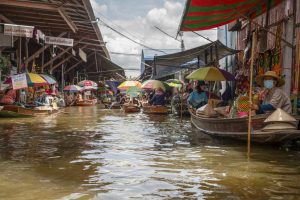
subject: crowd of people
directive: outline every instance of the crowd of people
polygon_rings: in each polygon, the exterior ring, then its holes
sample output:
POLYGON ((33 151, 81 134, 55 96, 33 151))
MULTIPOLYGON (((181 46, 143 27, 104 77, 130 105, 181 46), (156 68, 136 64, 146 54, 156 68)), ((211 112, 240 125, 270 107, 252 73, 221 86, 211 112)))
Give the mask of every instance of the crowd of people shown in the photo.
MULTIPOLYGON (((233 98, 231 88, 228 83, 225 90, 221 93, 216 94, 208 89, 209 88, 207 83, 203 81, 199 81, 193 86, 189 84, 180 88, 174 88, 166 90, 163 88, 157 88, 154 90, 149 90, 143 91, 135 97, 121 93, 119 89, 110 99, 106 95, 101 98, 102 103, 107 104, 114 102, 112 105, 134 104, 140 107, 149 106, 163 106, 170 105, 174 108, 183 107, 197 110, 207 104, 209 99, 216 98, 220 100, 219 106, 232 106, 236 98, 233 98)), ((261 114, 274 111, 279 107, 288 113, 292 113, 292 107, 290 98, 280 87, 284 85, 284 80, 271 70, 262 75, 258 76, 256 79, 256 84, 261 87, 258 88, 259 94, 259 101, 249 101, 250 105, 249 107, 258 114, 261 114)), ((0 102, 1 105, 19 103, 24 105, 39 106, 51 106, 54 101, 60 106, 71 106, 86 99, 81 92, 70 93, 70 92, 65 93, 63 98, 56 90, 37 88, 33 91, 28 88, 16 91, 11 88, 5 90, 0 102)))

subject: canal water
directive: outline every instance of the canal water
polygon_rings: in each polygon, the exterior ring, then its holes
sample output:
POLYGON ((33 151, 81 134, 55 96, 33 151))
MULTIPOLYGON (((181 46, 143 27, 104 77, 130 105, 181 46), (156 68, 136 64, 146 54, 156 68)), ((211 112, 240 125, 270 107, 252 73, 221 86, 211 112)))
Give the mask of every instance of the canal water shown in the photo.
POLYGON ((11 120, 0 119, 0 199, 26 200, 55 199, 63 200, 72 199, 173 199, 293 199, 300 199, 300 152, 282 150, 277 147, 263 146, 253 146, 251 159, 247 159, 246 153, 246 145, 242 143, 215 140, 200 134, 192 127, 187 117, 182 123, 177 117, 139 114, 125 114, 117 110, 105 110, 95 107, 74 107, 67 108, 57 115, 40 118, 11 120))

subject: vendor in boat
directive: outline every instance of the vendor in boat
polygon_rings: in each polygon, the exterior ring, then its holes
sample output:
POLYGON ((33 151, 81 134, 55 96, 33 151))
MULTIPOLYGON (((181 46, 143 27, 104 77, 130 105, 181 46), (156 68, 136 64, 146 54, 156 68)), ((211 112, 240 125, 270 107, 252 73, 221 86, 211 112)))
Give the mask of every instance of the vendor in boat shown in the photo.
POLYGON ((289 97, 280 87, 284 85, 285 83, 284 79, 279 76, 273 71, 269 71, 262 75, 256 77, 256 82, 259 86, 264 87, 263 95, 262 101, 260 105, 253 104, 252 109, 256 110, 257 115, 258 114, 263 114, 268 112, 272 112, 278 108, 280 108, 288 113, 291 113, 292 111, 291 101, 289 97))
POLYGON ((157 106, 155 105, 164 106, 165 104, 165 94, 162 88, 160 88, 160 87, 156 89, 155 92, 155 93, 152 98, 149 102, 150 105, 154 105, 157 106))
POLYGON ((36 92, 37 94, 37 95, 35 99, 35 105, 40 106, 50 106, 50 102, 49 95, 48 96, 45 92, 45 89, 41 89, 36 92))
POLYGON ((76 96, 76 102, 82 102, 83 100, 83 99, 82 95, 79 91, 76 96))
POLYGON ((172 107, 176 107, 181 104, 181 97, 180 93, 177 88, 174 88, 173 91, 173 96, 171 101, 171 105, 172 107))
POLYGON ((189 95, 187 102, 188 102, 189 106, 191 106, 196 109, 197 109, 207 104, 208 100, 208 96, 206 91, 205 90, 205 82, 203 81, 199 81, 196 87, 193 92, 189 95))
POLYGON ((0 104, 6 105, 10 105, 14 103, 16 100, 16 91, 12 89, 8 89, 6 90, 5 90, 4 94, 0 101, 0 104))

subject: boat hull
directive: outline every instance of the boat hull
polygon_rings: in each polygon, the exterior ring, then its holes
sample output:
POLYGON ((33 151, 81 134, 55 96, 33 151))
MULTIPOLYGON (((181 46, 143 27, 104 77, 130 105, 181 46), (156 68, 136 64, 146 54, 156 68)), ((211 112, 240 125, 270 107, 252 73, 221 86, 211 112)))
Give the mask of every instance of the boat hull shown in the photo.
POLYGON ((40 109, 28 108, 24 108, 20 106, 14 105, 5 105, 1 111, 2 111, 2 113, 1 117, 20 117, 18 118, 25 117, 31 117, 43 115, 47 115, 55 113, 59 112, 57 111, 59 110, 51 109, 40 109))
POLYGON ((143 112, 147 114, 167 114, 169 113, 169 109, 167 107, 163 106, 144 106, 143 108, 143 112))
MULTIPOLYGON (((193 125, 200 131, 214 137, 223 138, 227 138, 246 141, 248 138, 248 118, 235 118, 231 119, 217 118, 207 118, 198 116, 194 113, 190 111, 191 115, 191 121, 193 125)), ((266 131, 262 131, 262 128, 265 126, 264 121, 268 115, 257 115, 252 118, 252 126, 251 141, 259 143, 279 143, 283 142, 287 140, 293 140, 300 139, 300 130, 282 130, 266 131)))
POLYGON ((76 102, 76 106, 92 106, 96 105, 97 101, 95 100, 86 100, 82 101, 76 102))
POLYGON ((123 104, 122 109, 125 113, 136 113, 140 111, 140 108, 136 105, 124 105, 123 104))

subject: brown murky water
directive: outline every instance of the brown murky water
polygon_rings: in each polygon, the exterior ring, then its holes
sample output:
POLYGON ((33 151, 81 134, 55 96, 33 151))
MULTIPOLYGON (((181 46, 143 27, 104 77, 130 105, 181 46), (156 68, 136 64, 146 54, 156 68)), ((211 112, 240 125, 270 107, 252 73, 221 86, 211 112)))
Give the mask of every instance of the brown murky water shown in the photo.
POLYGON ((96 107, 86 108, 80 107, 66 108, 62 113, 52 116, 42 118, 9 120, 0 119, 0 199, 62 199, 199 199, 300 199, 300 152, 294 151, 286 152, 275 147, 253 146, 253 151, 251 159, 247 161, 245 144, 224 142, 212 139, 196 133, 186 118, 181 125, 179 118, 168 116, 152 116, 141 114, 125 114, 116 110, 102 110, 96 107))

